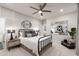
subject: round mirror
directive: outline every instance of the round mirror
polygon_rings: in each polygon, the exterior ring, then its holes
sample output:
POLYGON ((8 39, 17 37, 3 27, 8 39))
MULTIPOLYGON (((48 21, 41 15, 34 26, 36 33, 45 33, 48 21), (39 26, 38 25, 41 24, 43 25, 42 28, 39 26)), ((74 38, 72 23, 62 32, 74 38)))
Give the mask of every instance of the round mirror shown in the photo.
POLYGON ((26 20, 24 20, 24 22, 23 20, 21 24, 23 28, 30 28, 32 25, 30 21, 26 20))

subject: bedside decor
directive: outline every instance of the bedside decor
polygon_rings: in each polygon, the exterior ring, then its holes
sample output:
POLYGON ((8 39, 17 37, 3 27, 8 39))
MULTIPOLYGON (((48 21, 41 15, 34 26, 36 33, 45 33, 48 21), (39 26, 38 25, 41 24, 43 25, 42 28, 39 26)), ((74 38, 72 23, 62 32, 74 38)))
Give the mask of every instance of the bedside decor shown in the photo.
POLYGON ((15 30, 8 30, 8 34, 9 32, 11 35, 10 36, 10 40, 13 40, 13 35, 12 34, 15 33, 15 30))

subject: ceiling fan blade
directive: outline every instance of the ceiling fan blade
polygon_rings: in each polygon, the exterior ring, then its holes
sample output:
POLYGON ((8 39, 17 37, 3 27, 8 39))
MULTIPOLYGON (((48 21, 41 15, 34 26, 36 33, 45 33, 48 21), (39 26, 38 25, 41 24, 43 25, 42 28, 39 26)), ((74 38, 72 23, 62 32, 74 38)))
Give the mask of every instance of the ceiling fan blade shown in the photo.
POLYGON ((30 8, 37 10, 40 10, 36 8, 31 6, 30 8))
POLYGON ((47 10, 41 10, 44 12, 51 12, 53 11, 47 10))
POLYGON ((41 14, 42 17, 43 15, 43 13, 39 13, 41 14))
POLYGON ((42 6, 40 4, 39 9, 42 10, 42 6))
POLYGON ((44 3, 42 7, 41 5, 41 11, 46 5, 46 3, 44 3))
POLYGON ((38 11, 37 11, 32 14, 34 14, 38 13, 38 11))

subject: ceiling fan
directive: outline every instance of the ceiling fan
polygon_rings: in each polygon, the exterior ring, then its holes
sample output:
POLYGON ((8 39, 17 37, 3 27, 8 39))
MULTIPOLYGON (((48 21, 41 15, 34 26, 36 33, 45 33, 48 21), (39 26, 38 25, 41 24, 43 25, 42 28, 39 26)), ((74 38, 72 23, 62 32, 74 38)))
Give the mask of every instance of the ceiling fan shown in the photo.
POLYGON ((37 11, 32 14, 34 14, 38 13, 42 16, 43 16, 43 12, 52 12, 49 10, 44 10, 44 9, 47 4, 45 2, 43 5, 39 5, 39 8, 36 8, 31 6, 30 8, 31 8, 37 11))

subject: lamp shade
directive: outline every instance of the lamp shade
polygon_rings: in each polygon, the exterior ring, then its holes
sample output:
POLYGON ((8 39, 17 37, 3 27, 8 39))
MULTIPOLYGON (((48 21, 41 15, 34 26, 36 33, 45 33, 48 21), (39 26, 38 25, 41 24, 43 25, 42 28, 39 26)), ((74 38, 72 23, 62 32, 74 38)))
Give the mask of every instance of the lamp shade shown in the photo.
POLYGON ((8 30, 8 33, 15 33, 15 30, 8 30))

